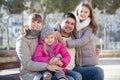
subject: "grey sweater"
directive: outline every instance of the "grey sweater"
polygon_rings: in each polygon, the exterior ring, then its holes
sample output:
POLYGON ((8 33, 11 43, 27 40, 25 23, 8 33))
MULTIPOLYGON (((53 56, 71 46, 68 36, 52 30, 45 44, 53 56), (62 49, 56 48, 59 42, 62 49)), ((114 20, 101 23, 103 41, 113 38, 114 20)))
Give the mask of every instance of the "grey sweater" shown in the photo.
POLYGON ((36 62, 32 61, 32 57, 35 49, 38 43, 38 38, 36 37, 29 36, 25 37, 22 36, 18 37, 18 38, 16 42, 16 51, 21 63, 20 74, 20 76, 21 80, 33 80, 33 78, 34 78, 37 73, 38 75, 38 71, 46 70, 45 69, 45 68, 47 64, 47 63, 40 62, 36 62))
POLYGON ((90 28, 89 26, 85 28, 80 30, 81 31, 75 31, 75 33, 76 39, 71 40, 67 40, 68 46, 70 48, 74 48, 72 47, 76 48, 77 46, 78 50, 78 56, 77 54, 78 59, 77 57, 78 60, 76 60, 78 65, 83 66, 92 66, 98 64, 98 56, 96 54, 96 48, 94 44, 94 34, 92 32, 92 28, 90 28))

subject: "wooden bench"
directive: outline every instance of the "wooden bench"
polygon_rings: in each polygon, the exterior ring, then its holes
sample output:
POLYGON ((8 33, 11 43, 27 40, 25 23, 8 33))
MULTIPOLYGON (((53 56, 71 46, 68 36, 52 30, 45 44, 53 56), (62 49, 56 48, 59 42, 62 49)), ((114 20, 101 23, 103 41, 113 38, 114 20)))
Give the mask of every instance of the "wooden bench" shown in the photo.
POLYGON ((19 75, 19 71, 20 63, 16 54, 15 50, 0 50, 0 80, 20 80, 19 75))

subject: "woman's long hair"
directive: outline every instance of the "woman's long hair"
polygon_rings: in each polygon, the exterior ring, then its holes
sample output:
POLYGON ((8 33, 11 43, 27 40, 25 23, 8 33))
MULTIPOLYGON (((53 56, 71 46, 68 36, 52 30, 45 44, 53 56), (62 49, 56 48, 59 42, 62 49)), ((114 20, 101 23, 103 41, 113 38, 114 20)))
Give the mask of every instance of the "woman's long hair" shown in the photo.
POLYGON ((21 35, 25 37, 29 34, 28 31, 29 26, 27 25, 25 25, 21 27, 19 32, 20 34, 21 35))

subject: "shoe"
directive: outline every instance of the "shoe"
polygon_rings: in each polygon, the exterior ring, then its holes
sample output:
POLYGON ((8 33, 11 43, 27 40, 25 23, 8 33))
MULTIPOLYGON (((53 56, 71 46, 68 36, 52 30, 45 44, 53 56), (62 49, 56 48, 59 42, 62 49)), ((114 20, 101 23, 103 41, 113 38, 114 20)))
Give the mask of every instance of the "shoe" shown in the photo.
POLYGON ((43 75, 43 80, 51 80, 52 76, 53 75, 49 72, 45 72, 43 75))

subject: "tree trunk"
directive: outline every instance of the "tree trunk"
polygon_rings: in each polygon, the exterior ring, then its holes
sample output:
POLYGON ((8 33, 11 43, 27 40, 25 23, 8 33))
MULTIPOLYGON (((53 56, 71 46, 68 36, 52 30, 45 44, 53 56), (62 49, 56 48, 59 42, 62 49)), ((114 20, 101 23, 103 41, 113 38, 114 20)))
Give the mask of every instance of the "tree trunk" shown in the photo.
POLYGON ((33 13, 33 12, 34 0, 31 0, 30 10, 30 14, 33 13))
POLYGON ((9 18, 11 17, 8 17, 7 22, 6 28, 6 32, 7 44, 7 50, 11 49, 10 48, 9 40, 10 42, 9 35, 9 18))

